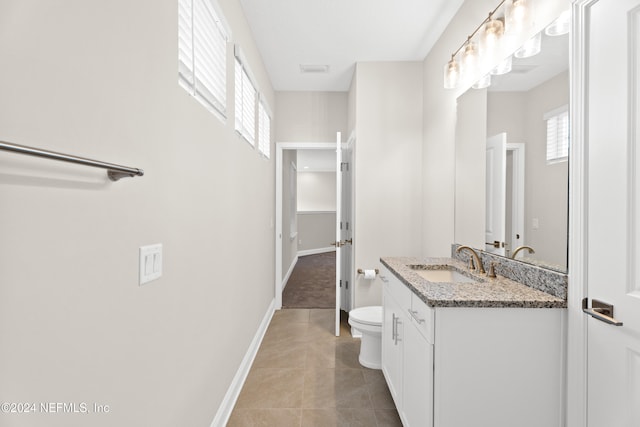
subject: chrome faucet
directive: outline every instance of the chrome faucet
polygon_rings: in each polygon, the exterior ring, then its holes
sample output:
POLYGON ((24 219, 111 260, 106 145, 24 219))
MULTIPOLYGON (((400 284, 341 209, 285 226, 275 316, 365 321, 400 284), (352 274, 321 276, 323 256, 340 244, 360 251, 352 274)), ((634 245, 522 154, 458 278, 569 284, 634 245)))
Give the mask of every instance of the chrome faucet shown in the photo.
POLYGON ((471 255, 470 270, 476 270, 480 273, 485 273, 482 262, 481 262, 480 258, 474 249, 468 246, 464 245, 461 245, 463 246, 459 246, 456 250, 456 253, 460 253, 461 251, 465 249, 469 251, 471 255), (477 267, 473 267, 473 265, 474 259, 477 267))
POLYGON ((523 250, 524 249, 528 250, 529 254, 534 254, 535 252, 533 248, 532 247, 523 245, 516 248, 513 252, 511 256, 512 259, 516 259, 515 258, 519 251, 523 250))

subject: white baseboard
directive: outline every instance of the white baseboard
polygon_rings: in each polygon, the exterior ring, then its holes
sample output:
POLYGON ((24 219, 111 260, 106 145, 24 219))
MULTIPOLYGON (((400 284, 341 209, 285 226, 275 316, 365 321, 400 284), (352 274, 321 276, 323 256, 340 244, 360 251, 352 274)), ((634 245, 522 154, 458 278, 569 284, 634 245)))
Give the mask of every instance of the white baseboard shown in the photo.
POLYGON ((239 395, 245 382, 251 367, 275 310, 275 299, 273 299, 267 310, 261 323, 239 367, 211 424, 211 427, 223 427, 227 424, 239 395))
POLYGON ((332 246, 328 247, 315 249, 311 249, 299 251, 297 253, 298 257, 303 256, 318 254, 330 252, 335 252, 336 248, 332 246))
POLYGON ((283 279, 282 286, 282 287, 283 292, 291 275, 297 263, 299 257, 300 256, 296 255, 293 260, 288 270, 283 279))

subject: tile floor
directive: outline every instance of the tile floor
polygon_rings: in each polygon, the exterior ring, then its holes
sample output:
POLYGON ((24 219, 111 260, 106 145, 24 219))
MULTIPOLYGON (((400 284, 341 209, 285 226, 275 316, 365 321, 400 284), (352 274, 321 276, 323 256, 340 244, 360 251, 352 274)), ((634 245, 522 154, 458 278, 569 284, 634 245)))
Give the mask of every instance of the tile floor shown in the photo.
POLYGON ((334 426, 373 427, 402 426, 381 371, 364 368, 358 362, 360 340, 351 337, 346 319, 342 319, 341 337, 334 337, 334 311, 330 309, 284 309, 275 313, 229 421, 228 427, 246 426, 281 427, 334 426))

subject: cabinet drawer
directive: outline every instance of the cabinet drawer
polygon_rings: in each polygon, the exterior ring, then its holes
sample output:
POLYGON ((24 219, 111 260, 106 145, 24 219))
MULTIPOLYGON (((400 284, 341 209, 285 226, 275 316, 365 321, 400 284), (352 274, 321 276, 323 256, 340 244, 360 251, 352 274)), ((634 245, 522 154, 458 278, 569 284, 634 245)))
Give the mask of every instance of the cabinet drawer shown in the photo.
POLYGON ((383 282, 383 286, 390 296, 394 298, 401 308, 407 312, 406 310, 411 307, 411 297, 412 293, 407 286, 400 281, 397 277, 390 272, 387 268, 383 267, 381 270, 380 278, 383 282))
POLYGON ((411 293, 411 308, 408 314, 412 321, 417 327, 420 333, 427 339, 429 343, 434 344, 434 317, 435 310, 422 301, 415 293, 411 293))

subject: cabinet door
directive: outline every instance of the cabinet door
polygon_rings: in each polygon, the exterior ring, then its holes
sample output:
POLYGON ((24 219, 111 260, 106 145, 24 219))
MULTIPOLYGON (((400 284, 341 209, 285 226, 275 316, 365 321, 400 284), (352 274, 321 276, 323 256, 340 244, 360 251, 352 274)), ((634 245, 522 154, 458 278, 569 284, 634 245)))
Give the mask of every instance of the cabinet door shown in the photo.
POLYGON ((382 370, 397 408, 401 408, 402 377, 403 329, 404 318, 398 305, 385 289, 383 296, 383 315, 382 338, 382 370))
POLYGON ((419 331, 414 322, 407 322, 404 329, 404 338, 403 343, 404 347, 403 358, 404 371, 402 412, 401 416, 406 427, 433 427, 433 385, 434 363, 433 347, 419 331))

